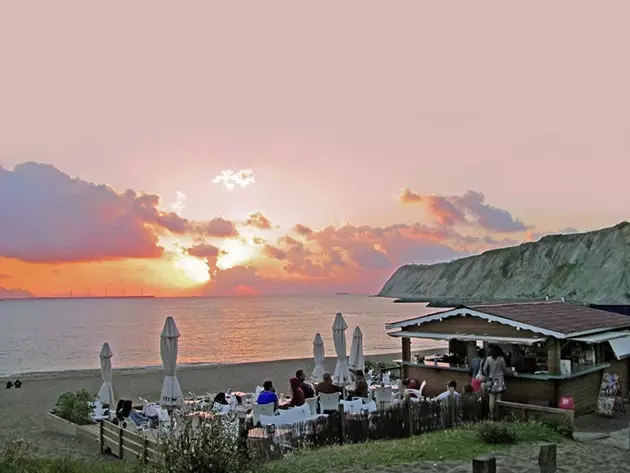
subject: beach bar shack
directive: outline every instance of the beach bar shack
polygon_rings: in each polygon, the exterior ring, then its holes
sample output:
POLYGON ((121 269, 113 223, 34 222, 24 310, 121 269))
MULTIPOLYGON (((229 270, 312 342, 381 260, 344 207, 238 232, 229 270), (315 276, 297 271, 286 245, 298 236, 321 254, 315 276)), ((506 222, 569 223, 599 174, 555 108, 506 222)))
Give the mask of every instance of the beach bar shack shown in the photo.
POLYGON ((503 303, 464 306, 386 325, 388 336, 401 338, 403 371, 405 376, 427 382, 425 394, 432 397, 443 391, 450 380, 456 380, 459 387, 471 382, 470 364, 479 347, 494 343, 502 347, 510 366, 514 366, 517 376, 506 375, 507 390, 502 399, 506 401, 557 407, 561 397, 572 397, 576 416, 596 411, 603 373, 617 374, 622 396, 628 395, 630 344, 630 317, 584 306, 554 301, 537 302, 503 303), (411 344, 413 339, 438 340, 449 343, 448 354, 411 359, 411 344))

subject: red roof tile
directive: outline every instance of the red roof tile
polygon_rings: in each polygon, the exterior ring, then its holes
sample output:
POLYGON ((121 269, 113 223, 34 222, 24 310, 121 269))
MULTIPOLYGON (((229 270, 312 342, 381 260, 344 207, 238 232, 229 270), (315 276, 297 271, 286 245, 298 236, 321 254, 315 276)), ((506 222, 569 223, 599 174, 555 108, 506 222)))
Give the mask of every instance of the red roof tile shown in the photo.
POLYGON ((511 320, 518 323, 529 325, 564 334, 591 331, 602 331, 630 327, 630 316, 609 312, 588 307, 561 302, 550 301, 548 302, 504 303, 464 306, 470 309, 511 320))

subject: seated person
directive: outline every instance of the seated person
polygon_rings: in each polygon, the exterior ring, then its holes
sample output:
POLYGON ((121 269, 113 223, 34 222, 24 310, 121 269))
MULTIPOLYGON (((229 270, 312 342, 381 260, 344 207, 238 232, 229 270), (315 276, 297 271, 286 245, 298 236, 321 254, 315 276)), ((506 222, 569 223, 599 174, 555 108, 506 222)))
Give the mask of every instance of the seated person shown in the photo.
POLYGON ((300 382, 300 387, 304 394, 305 398, 311 398, 315 397, 315 392, 312 386, 305 382, 306 378, 304 371, 300 369, 296 373, 296 377, 300 382))
POLYGON ((146 422, 150 420, 150 419, 141 413, 133 409, 132 402, 131 400, 125 400, 123 401, 119 401, 118 406, 122 404, 122 408, 117 411, 117 418, 122 419, 128 418, 132 420, 136 426, 139 426, 146 422))
POLYGON ((20 387, 21 389, 22 383, 18 378, 14 383, 14 387, 19 389, 20 387))
POLYGON ((227 398, 225 392, 218 392, 214 398, 213 402, 222 405, 227 405, 229 404, 227 400, 227 398))
POLYGON ((365 380, 364 374, 362 370, 357 370, 355 373, 356 376, 355 387, 350 393, 351 397, 368 398, 368 386, 365 380))
POLYGON ((339 393, 343 390, 333 384, 331 373, 325 372, 323 375, 323 381, 318 384, 316 388, 317 394, 332 394, 339 393))
POLYGON ((460 398, 460 394, 456 391, 457 385, 456 381, 452 379, 447 385, 447 390, 436 397, 435 400, 440 401, 447 400, 450 396, 454 396, 456 399, 460 398))
POLYGON ((279 401, 273 385, 272 381, 265 381, 263 385, 263 390, 258 396, 256 403, 260 405, 274 404, 274 409, 277 409, 279 401))
POLYGON ((300 380, 296 377, 290 379, 290 384, 292 392, 292 397, 288 407, 297 407, 301 406, 305 404, 305 397, 304 393, 302 389, 300 380))
POLYGON ((10 381, 9 380, 6 384, 5 389, 11 389, 13 387, 13 383, 10 381))
MULTIPOLYGON (((403 380, 403 386, 405 390, 409 389, 418 390, 420 389, 421 385, 417 379, 413 378, 410 378, 403 380)), ((414 393, 406 393, 410 397, 417 398, 417 395, 414 393)))

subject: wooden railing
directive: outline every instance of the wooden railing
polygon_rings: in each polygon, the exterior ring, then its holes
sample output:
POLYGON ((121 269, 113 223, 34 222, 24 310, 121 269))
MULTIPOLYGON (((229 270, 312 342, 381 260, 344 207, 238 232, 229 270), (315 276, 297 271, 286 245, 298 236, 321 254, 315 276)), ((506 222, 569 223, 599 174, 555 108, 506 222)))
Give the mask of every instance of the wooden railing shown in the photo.
POLYGON ((504 401, 496 401, 499 418, 505 417, 507 413, 520 413, 520 415, 524 421, 532 420, 543 417, 547 418, 552 417, 558 418, 565 421, 572 427, 574 427, 574 411, 567 409, 561 409, 528 404, 504 401))
POLYGON ((157 459, 157 443, 153 440, 138 434, 133 433, 110 422, 101 420, 100 422, 99 441, 102 454, 108 452, 121 459, 125 456, 125 453, 132 455, 144 463, 155 462, 157 459))

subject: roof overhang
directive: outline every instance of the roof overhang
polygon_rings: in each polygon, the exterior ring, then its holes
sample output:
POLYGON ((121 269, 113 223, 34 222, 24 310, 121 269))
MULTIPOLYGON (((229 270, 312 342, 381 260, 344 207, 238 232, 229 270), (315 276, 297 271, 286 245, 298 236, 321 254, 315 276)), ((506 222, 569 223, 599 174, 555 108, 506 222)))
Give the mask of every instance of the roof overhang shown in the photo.
POLYGON ((469 334, 443 333, 416 332, 399 331, 397 332, 388 333, 389 336, 399 338, 414 338, 423 339, 442 340, 446 341, 450 340, 471 341, 483 341, 501 344, 511 344, 530 345, 545 342, 545 338, 508 337, 500 336, 469 334))
POLYGON ((446 311, 439 312, 415 318, 392 323, 386 325, 386 330, 406 327, 415 325, 420 326, 429 322, 442 321, 443 319, 460 316, 468 316, 477 317, 490 323, 494 322, 513 327, 519 330, 526 330, 558 339, 562 339, 573 338, 585 335, 609 331, 611 329, 605 327, 570 333, 563 333, 528 324, 517 322, 513 320, 465 307, 462 307, 446 311))
POLYGON ((570 340, 575 341, 586 343, 595 344, 629 336, 630 336, 630 331, 610 331, 598 333, 586 336, 576 337, 570 337, 570 340))
POLYGON ((618 360, 624 359, 630 357, 630 335, 625 337, 609 340, 609 343, 618 360))

